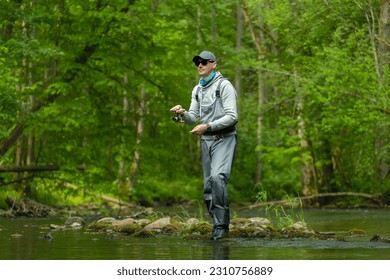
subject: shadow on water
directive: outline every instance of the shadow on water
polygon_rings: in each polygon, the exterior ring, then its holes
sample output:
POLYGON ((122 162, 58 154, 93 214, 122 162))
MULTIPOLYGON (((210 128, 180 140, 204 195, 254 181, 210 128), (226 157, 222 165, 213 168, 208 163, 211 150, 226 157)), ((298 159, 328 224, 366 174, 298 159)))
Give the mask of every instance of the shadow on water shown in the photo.
MULTIPOLYGON (((0 219, 0 259, 19 260, 27 259, 36 260, 82 260, 86 259, 117 260, 157 260, 161 259, 184 260, 254 260, 258 259, 279 260, 329 260, 336 259, 355 260, 359 259, 368 260, 390 260, 390 243, 380 242, 370 242, 371 237, 376 234, 390 238, 389 210, 305 210, 305 220, 309 227, 317 231, 347 232, 352 229, 359 229, 365 233, 357 236, 350 235, 344 242, 336 239, 326 240, 315 240, 299 238, 273 239, 252 239, 230 238, 218 241, 204 240, 188 240, 181 237, 174 237, 162 236, 151 238, 138 238, 114 234, 88 233, 82 230, 71 230, 51 231, 47 225, 54 224, 62 224, 65 219, 29 219, 25 218, 13 219, 0 219)), ((248 216, 256 216, 256 213, 241 213, 248 216)))

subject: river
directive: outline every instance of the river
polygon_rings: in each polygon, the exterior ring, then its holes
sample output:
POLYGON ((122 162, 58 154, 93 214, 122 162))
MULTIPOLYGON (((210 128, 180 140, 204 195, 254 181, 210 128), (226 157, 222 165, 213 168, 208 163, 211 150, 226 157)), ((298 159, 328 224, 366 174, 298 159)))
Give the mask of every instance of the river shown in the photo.
MULTIPOLYGON (((54 231, 49 229, 48 224, 63 224, 66 218, 18 218, 12 219, 0 218, 0 259, 5 260, 204 260, 219 259, 244 260, 390 260, 390 243, 380 242, 369 242, 373 235, 390 238, 390 209, 354 209, 350 210, 308 209, 304 212, 304 218, 309 228, 323 232, 332 232, 341 233, 353 230, 363 231, 366 233, 348 237, 345 241, 331 240, 291 239, 228 239, 215 242, 206 240, 187 240, 180 237, 171 237, 165 236, 150 238, 137 238, 129 236, 111 235, 100 233, 90 233, 83 230, 68 230, 54 231), (49 232, 52 238, 46 238, 49 232)), ((258 215, 255 211, 240 212, 240 216, 251 216, 258 215)), ((91 222, 93 218, 89 218, 86 222, 91 222)))

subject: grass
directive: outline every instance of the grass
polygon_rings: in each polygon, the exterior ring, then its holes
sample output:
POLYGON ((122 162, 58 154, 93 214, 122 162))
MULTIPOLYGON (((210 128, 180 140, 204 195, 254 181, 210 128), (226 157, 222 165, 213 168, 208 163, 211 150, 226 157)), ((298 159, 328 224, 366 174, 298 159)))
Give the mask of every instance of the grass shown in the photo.
POLYGON ((258 211, 264 210, 267 218, 272 221, 272 220, 276 220, 276 227, 281 228, 288 227, 299 221, 304 222, 304 216, 302 204, 302 200, 299 198, 293 198, 287 194, 282 198, 287 201, 286 206, 280 205, 275 205, 272 203, 268 202, 268 196, 267 191, 263 189, 256 194, 257 203, 265 205, 258 211))

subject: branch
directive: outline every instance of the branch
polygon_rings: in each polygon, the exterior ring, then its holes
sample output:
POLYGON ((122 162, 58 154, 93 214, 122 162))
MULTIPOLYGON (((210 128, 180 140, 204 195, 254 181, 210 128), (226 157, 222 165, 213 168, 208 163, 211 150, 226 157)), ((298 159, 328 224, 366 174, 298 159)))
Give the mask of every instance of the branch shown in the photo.
POLYGON ((266 53, 260 38, 256 34, 253 22, 249 14, 248 8, 247 8, 244 0, 241 0, 241 5, 245 19, 246 19, 249 25, 249 29, 252 37, 252 39, 255 44, 256 48, 258 51, 260 56, 263 57, 265 54, 266 53))
POLYGON ((22 124, 18 124, 12 131, 8 138, 6 139, 1 143, 0 144, 0 157, 4 155, 8 150, 16 141, 22 134, 24 130, 24 125, 22 124))
POLYGON ((55 171, 60 169, 61 168, 57 165, 49 165, 45 166, 24 166, 4 167, 0 167, 0 173, 14 172, 16 173, 27 172, 31 172, 50 171, 55 171))
POLYGON ((241 209, 241 210, 246 209, 250 209, 259 208, 264 206, 279 205, 285 205, 298 202, 300 199, 301 201, 315 199, 325 197, 331 197, 346 196, 361 197, 369 199, 373 199, 379 196, 377 195, 373 195, 364 193, 346 192, 340 192, 338 193, 324 193, 302 197, 289 199, 285 199, 281 200, 262 203, 259 203, 242 208, 241 209))

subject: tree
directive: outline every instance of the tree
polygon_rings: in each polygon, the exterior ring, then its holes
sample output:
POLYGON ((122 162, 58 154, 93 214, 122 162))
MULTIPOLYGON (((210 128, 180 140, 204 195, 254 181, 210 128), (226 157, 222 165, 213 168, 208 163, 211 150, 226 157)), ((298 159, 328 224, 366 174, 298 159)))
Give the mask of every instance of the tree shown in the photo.
POLYGON ((142 1, 60 0, 56 2, 12 0, 0 2, 0 75, 0 167, 4 170, 24 170, 29 173, 2 173, 2 186, 8 191, 22 195, 26 190, 32 198, 62 201, 68 192, 61 187, 72 184, 75 193, 106 193, 147 204, 162 201, 197 198, 202 185, 199 146, 199 140, 188 134, 188 127, 173 123, 169 108, 176 104, 189 105, 191 90, 199 78, 191 61, 194 55, 205 49, 213 51, 219 58, 218 67, 225 76, 231 79, 239 93, 239 145, 230 186, 233 199, 254 199, 259 188, 267 189, 271 199, 289 195, 345 191, 364 192, 381 192, 389 186, 389 133, 388 58, 389 52, 388 1, 258 0, 200 1, 142 1), (44 168, 54 167, 52 171, 43 173, 44 168))

